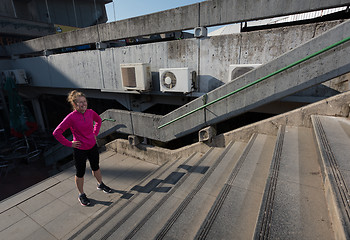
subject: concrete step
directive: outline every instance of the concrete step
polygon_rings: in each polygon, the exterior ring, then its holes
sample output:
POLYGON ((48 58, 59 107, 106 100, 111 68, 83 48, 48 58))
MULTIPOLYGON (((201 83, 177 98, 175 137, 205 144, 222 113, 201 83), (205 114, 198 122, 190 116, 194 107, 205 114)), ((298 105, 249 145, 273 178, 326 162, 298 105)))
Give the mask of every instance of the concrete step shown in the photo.
MULTIPOLYGON (((84 186, 94 189, 94 193, 87 194, 91 201, 93 207, 82 207, 79 203, 72 207, 78 210, 89 216, 89 218, 83 221, 67 234, 59 239, 68 239, 78 230, 88 225, 102 213, 108 210, 109 206, 115 203, 121 197, 125 196, 135 184, 137 184, 148 178, 159 166, 118 154, 114 154, 109 157, 104 154, 101 154, 101 160, 100 164, 104 182, 112 188, 112 194, 107 194, 96 189, 96 181, 92 174, 85 174, 85 182, 84 186), (101 208, 95 208, 100 205, 104 207, 101 208), (109 160, 110 157, 113 160, 109 160)), ((62 225, 67 226, 67 223, 62 223, 62 225)), ((57 228, 60 226, 56 223, 57 228)))
POLYGON ((350 239, 350 163, 349 159, 350 139, 350 122, 348 118, 321 116, 315 115, 311 117, 315 136, 320 155, 320 161, 323 177, 327 202, 335 233, 338 239, 350 239))
MULTIPOLYGON (((149 170, 148 163, 139 160, 135 165, 134 161, 127 158, 117 161, 119 162, 104 160, 102 153, 101 156, 102 160, 100 164, 103 171, 104 182, 113 189, 112 191, 119 194, 117 198, 114 196, 109 194, 107 195, 98 191, 88 197, 92 197, 96 201, 100 200, 104 204, 106 196, 112 198, 109 206, 97 212, 90 218, 83 222, 63 238, 61 239, 82 239, 88 235, 91 229, 95 229, 102 216, 108 216, 110 209, 115 208, 115 205, 120 205, 128 201, 134 194, 131 189, 137 184, 141 184, 162 168, 156 167, 149 170), (118 186, 117 189, 112 186, 118 186)), ((90 181, 94 182, 95 181, 94 177, 86 174, 85 180, 87 185, 90 181)), ((167 166, 164 163, 162 167, 167 166)))
POLYGON ((90 174, 86 174, 85 182, 86 190, 92 201, 92 207, 81 207, 77 200, 77 193, 73 179, 75 171, 71 168, 1 203, 0 235, 16 239, 205 239, 350 239, 349 231, 349 175, 350 165, 347 152, 350 147, 350 120, 345 118, 318 116, 312 116, 313 129, 300 127, 281 126, 277 137, 254 133, 248 143, 232 142, 225 147, 213 147, 206 153, 194 153, 190 157, 177 159, 168 162, 159 167, 152 164, 109 151, 101 153, 101 166, 105 182, 115 190, 112 194, 105 194, 96 190, 96 181, 90 174))
MULTIPOLYGON (((172 212, 177 209, 192 190, 205 175, 213 163, 218 157, 223 150, 219 148, 212 148, 208 153, 193 163, 180 166, 181 170, 184 170, 185 175, 174 185, 168 193, 158 193, 156 192, 150 196, 148 202, 141 202, 141 207, 131 215, 129 215, 127 219, 116 227, 114 227, 112 231, 107 232, 103 237, 103 239, 120 239, 129 238, 129 235, 134 233, 135 229, 143 225, 143 223, 162 207, 166 203, 172 202, 171 206, 163 211, 167 212, 166 216, 171 216, 172 212)), ((166 185, 162 185, 162 187, 167 187, 171 179, 164 181, 166 185)))
POLYGON ((146 205, 146 202, 153 202, 152 196, 156 194, 164 195, 186 174, 191 167, 196 165, 202 158, 204 154, 197 153, 188 158, 183 158, 173 161, 169 161, 142 182, 135 186, 109 207, 106 211, 102 213, 88 226, 82 226, 84 227, 69 239, 95 239, 106 238, 127 221, 137 211, 143 211, 146 205))
POLYGON ((82 226, 80 230, 73 234, 69 239, 87 239, 92 237, 98 231, 95 229, 99 229, 104 226, 114 218, 118 214, 129 204, 131 205, 131 201, 138 197, 144 192, 148 192, 153 190, 156 186, 156 179, 159 179, 170 172, 175 171, 178 166, 177 164, 181 165, 185 162, 191 161, 191 159, 195 157, 194 155, 187 159, 179 159, 172 162, 168 162, 164 164, 159 168, 136 185, 132 186, 129 191, 127 191, 116 201, 112 204, 109 208, 102 212, 86 225, 82 226), (143 186, 143 191, 137 191, 135 186, 143 186), (149 179, 155 179, 154 181, 150 181, 149 179))
POLYGON ((200 230, 195 237, 197 239, 251 239, 254 234, 256 219, 257 219, 262 198, 264 194, 265 183, 268 176, 270 164, 272 157, 275 141, 275 137, 259 134, 254 134, 240 158, 230 174, 225 184, 220 187, 221 191, 218 196, 200 230))
POLYGON ((255 239, 333 239, 334 237, 331 220, 329 215, 323 188, 322 178, 317 153, 312 134, 312 130, 308 128, 286 127, 282 127, 279 132, 274 155, 271 166, 270 174, 267 183, 265 193, 261 207, 255 235, 255 239))
POLYGON ((137 229, 136 228, 128 235, 126 239, 159 239, 163 238, 168 239, 193 239, 201 224, 202 223, 220 191, 220 187, 225 183, 230 172, 237 162, 247 143, 237 142, 231 142, 224 150, 220 150, 220 154, 215 160, 206 173, 192 190, 185 195, 180 187, 154 214, 137 229), (172 212, 168 211, 173 208, 172 212))
MULTIPOLYGON (((331 164, 320 166, 318 151, 311 128, 284 126, 280 126, 277 137, 254 133, 248 143, 232 142, 224 148, 214 147, 204 154, 195 153, 190 157, 168 162, 154 172, 146 179, 126 192, 121 197, 88 223, 81 225, 81 229, 71 236, 70 239, 323 239, 348 238, 344 214, 347 206, 342 209, 337 196, 342 196, 331 184, 335 177, 327 172, 331 164), (333 200, 333 207, 336 211, 332 211, 329 199, 333 200), (331 186, 326 188, 326 196, 324 188, 328 181, 331 186), (322 172, 328 173, 323 178, 322 172), (334 216, 341 216, 337 221, 334 216)), ((348 119, 314 116, 315 134, 322 156, 334 149, 338 171, 343 180, 337 187, 347 186, 349 164, 346 157, 347 150, 350 146, 350 124, 348 119), (322 150, 325 141, 321 138, 327 138, 327 150, 322 150), (327 124, 326 130, 322 126, 327 124)))

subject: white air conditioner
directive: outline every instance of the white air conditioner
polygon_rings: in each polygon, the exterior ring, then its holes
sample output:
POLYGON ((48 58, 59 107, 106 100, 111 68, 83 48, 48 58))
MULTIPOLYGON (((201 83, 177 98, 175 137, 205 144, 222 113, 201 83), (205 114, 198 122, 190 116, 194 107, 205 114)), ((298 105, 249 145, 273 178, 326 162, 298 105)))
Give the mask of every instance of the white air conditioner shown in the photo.
POLYGON ((229 73, 228 82, 232 81, 238 77, 256 68, 262 64, 234 64, 229 66, 229 73))
POLYGON ((10 78, 14 79, 16 84, 29 84, 29 81, 26 75, 26 73, 24 69, 17 69, 13 70, 6 70, 2 71, 6 78, 10 78))
POLYGON ((147 91, 151 89, 151 83, 152 79, 151 75, 150 64, 146 63, 130 63, 128 64, 120 64, 120 68, 122 81, 123 88, 126 90, 147 91))
POLYGON ((162 69, 159 69, 160 91, 165 92, 178 92, 187 93, 192 91, 192 74, 189 69, 190 68, 166 68, 162 69))

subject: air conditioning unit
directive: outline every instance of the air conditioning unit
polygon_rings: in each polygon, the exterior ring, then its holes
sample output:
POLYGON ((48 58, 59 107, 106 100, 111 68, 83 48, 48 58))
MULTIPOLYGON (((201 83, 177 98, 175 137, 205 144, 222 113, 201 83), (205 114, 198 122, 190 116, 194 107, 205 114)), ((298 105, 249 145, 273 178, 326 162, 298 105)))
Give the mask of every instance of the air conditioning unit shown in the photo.
POLYGON ((29 84, 29 80, 26 75, 26 73, 24 69, 17 69, 13 70, 4 70, 3 73, 6 78, 10 78, 14 79, 16 84, 29 84))
POLYGON ((126 90, 147 91, 151 89, 151 83, 152 79, 151 75, 150 64, 146 63, 131 63, 127 64, 120 64, 121 75, 123 88, 126 90))
POLYGON ((262 64, 234 64, 229 66, 229 77, 228 82, 232 81, 242 75, 256 68, 262 64))
POLYGON ((159 69, 160 91, 165 92, 178 92, 187 93, 192 91, 192 78, 193 74, 190 72, 189 68, 165 68, 163 69, 159 69))

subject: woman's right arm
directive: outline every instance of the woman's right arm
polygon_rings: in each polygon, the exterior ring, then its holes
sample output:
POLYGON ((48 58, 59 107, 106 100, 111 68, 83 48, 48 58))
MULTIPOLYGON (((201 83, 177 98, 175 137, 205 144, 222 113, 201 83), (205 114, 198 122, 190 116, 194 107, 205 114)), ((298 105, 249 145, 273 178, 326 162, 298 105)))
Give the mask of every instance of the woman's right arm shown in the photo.
POLYGON ((53 136, 63 145, 68 147, 72 147, 72 142, 67 139, 63 136, 63 133, 70 127, 70 123, 69 114, 56 128, 53 132, 53 136))

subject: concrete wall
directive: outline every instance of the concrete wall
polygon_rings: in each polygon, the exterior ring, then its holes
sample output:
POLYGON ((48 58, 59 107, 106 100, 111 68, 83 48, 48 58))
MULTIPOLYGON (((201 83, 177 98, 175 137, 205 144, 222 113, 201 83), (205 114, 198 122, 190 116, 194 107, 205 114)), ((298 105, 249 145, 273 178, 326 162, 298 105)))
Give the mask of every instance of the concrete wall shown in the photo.
MULTIPOLYGON (((151 117, 142 121, 143 125, 133 125, 132 129, 123 129, 118 131, 129 133, 142 133, 148 135, 138 135, 166 142, 199 130, 205 126, 215 124, 279 99, 344 74, 350 72, 350 40, 343 44, 305 62, 280 73, 267 79, 263 82, 246 89, 219 102, 207 107, 172 124, 161 129, 153 128, 148 128, 144 131, 137 131, 137 128, 144 128, 144 125, 151 126, 150 122, 159 126, 179 117, 202 106, 203 102, 202 98, 198 98, 191 102, 160 118, 151 117)), ((331 45, 348 37, 350 32, 350 19, 316 38, 310 40, 273 60, 225 85, 207 94, 208 102, 213 101, 254 81, 268 75, 293 63, 307 56, 331 45)), ((121 114, 125 115, 129 113, 121 113, 115 114, 107 110, 102 116, 108 116, 108 118, 114 118, 121 114)), ((107 131, 103 125, 100 132, 107 131)), ((137 116, 132 113, 134 122, 137 116)))
POLYGON ((120 63, 150 63, 153 77, 153 93, 159 94, 159 68, 170 68, 187 67, 198 72, 199 76, 199 92, 206 93, 222 85, 229 80, 229 64, 263 64, 268 62, 337 25, 343 21, 334 21, 332 22, 304 25, 303 27, 297 26, 238 34, 217 36, 198 39, 190 39, 114 48, 108 48, 104 50, 93 50, 52 55, 40 57, 17 59, 12 61, 14 68, 24 68, 32 77, 33 81, 32 85, 39 87, 72 88, 99 89, 109 92, 125 92, 122 87, 120 68, 120 63))
POLYGON ((160 132, 156 130, 159 125, 159 121, 161 120, 162 116, 151 114, 124 111, 122 110, 111 109, 101 114, 101 119, 114 119, 116 122, 108 121, 103 121, 101 127, 102 131, 100 131, 99 139, 115 132, 119 132, 127 134, 146 137, 147 136, 152 136, 152 139, 160 139, 159 133, 160 132))
POLYGON ((0 15, 0 44, 1 48, 0 55, 2 56, 6 56, 8 55, 5 50, 3 46, 12 44, 16 42, 21 42, 25 39, 37 37, 41 37, 47 35, 56 33, 53 24, 32 21, 30 20, 21 19, 9 17, 5 17, 0 15))
POLYGON ((291 50, 305 42, 323 33, 341 22, 340 20, 334 22, 303 25, 303 27, 297 26, 245 33, 230 35, 214 36, 209 39, 202 39, 200 42, 200 61, 201 89, 205 89, 205 92, 211 91, 229 80, 229 64, 264 64, 291 50))
POLYGON ((254 20, 268 18, 281 16, 304 12, 349 5, 349 1, 343 0, 332 0, 334 1, 320 0, 317 1, 311 0, 304 1, 294 0, 287 1, 271 0, 213 0, 200 4, 200 22, 199 26, 213 26, 220 23, 225 24, 237 22, 254 20))
POLYGON ((257 133, 277 136, 279 125, 303 127, 312 128, 311 117, 313 115, 320 115, 344 117, 349 117, 350 91, 307 106, 303 107, 299 109, 257 122, 214 137, 210 143, 198 142, 175 150, 171 150, 143 144, 136 146, 130 145, 128 141, 123 139, 117 139, 107 144, 106 143, 106 148, 117 152, 123 154, 160 165, 164 163, 164 159, 176 159, 182 157, 187 157, 196 152, 206 153, 211 146, 220 147, 224 147, 231 141, 235 141, 248 142, 252 135, 252 134, 257 133))
POLYGON ((1 1, 0 8, 0 15, 2 16, 13 17, 15 13, 13 7, 11 0, 1 0, 0 3, 1 1))
POLYGON ((99 23, 103 23, 107 21, 107 16, 105 8, 105 3, 101 1, 96 1, 97 14, 95 10, 94 1, 76 0, 74 1, 75 5, 73 6, 73 0, 54 0, 49 1, 41 0, 24 1, 20 0, 1 0, 0 9, 0 16, 12 17, 46 23, 52 23, 70 26, 81 27, 87 27, 96 24, 96 16, 99 20, 99 23))
POLYGON ((49 36, 42 38, 31 40, 24 43, 11 45, 7 47, 9 54, 16 54, 27 53, 63 47, 79 45, 103 41, 107 41, 132 37, 162 33, 190 29, 200 26, 209 26, 254 20, 316 10, 349 5, 350 0, 335 0, 331 1, 325 0, 292 0, 288 1, 272 0, 213 0, 160 12, 148 15, 100 25, 62 34, 58 37, 49 36))
POLYGON ((12 68, 14 68, 12 64, 13 64, 13 61, 9 60, 0 60, 0 70, 14 69, 12 68))
MULTIPOLYGON (((48 5, 52 21, 54 23, 70 26, 80 27, 85 27, 90 26, 96 24, 96 18, 99 19, 99 23, 103 23, 107 22, 107 16, 104 4, 102 1, 96 1, 96 7, 97 13, 95 10, 94 1, 78 0, 74 0, 75 6, 73 6, 73 0, 61 0, 59 1, 48 1, 48 5)), ((43 17, 47 11, 46 10, 45 0, 41 0, 40 5, 45 7, 40 9, 40 13, 43 17)))

